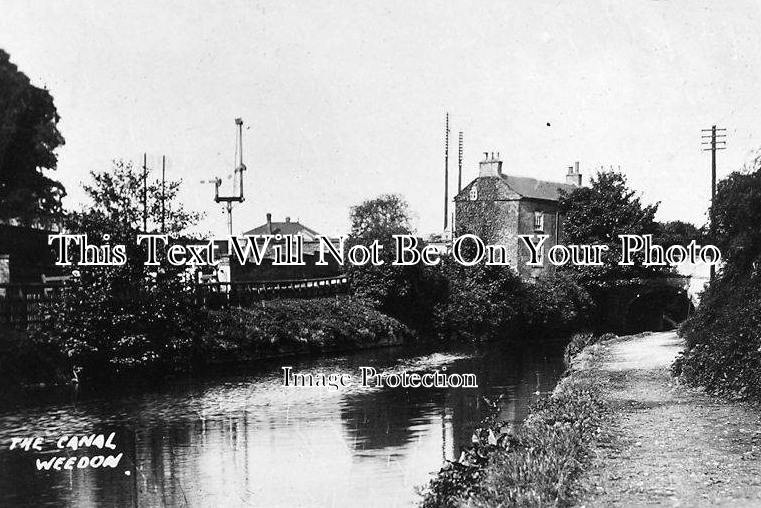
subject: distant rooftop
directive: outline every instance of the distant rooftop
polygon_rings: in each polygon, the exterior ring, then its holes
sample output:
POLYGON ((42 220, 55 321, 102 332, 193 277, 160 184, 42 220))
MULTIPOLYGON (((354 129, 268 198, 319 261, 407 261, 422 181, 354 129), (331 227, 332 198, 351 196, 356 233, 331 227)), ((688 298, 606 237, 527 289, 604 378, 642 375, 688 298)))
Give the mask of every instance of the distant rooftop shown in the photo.
POLYGON ((305 242, 316 241, 320 234, 314 230, 304 225, 297 221, 291 221, 290 217, 286 217, 284 222, 275 222, 271 220, 271 214, 267 214, 267 222, 262 225, 243 233, 245 235, 263 235, 268 234, 279 235, 301 235, 305 242))

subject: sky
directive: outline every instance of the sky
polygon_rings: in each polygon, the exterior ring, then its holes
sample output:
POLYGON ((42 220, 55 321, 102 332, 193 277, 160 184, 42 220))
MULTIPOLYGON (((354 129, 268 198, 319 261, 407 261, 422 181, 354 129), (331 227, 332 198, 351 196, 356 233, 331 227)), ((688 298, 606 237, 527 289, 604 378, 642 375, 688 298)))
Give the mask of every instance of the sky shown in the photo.
POLYGON ((224 177, 223 193, 231 192, 236 116, 244 119, 245 202, 234 209, 233 223, 236 234, 262 224, 268 211, 277 222, 288 216, 324 234, 343 234, 349 229, 349 207, 385 192, 401 193, 409 202, 418 233, 440 232, 443 225, 444 117, 450 112, 450 192, 457 186, 457 132, 464 131, 463 185, 475 178, 483 152, 500 152, 507 173, 563 182, 566 168, 579 160, 585 181, 601 167, 621 169, 646 203, 660 202, 658 219, 703 223, 710 198, 710 156, 700 148, 700 131, 714 124, 727 129, 727 149, 718 153, 718 177, 743 167, 761 145, 761 29, 761 6, 758 2, 660 1, 408 1, 298 2, 292 1, 162 2, 135 0, 128 2, 23 1, 4 0, 0 20, 0 46, 35 85, 49 88, 61 117, 59 128, 65 138, 55 175, 67 188, 66 207, 79 208, 85 200, 81 187, 91 170, 107 170, 117 158, 141 162, 144 151, 155 169, 166 154, 168 178, 182 178, 184 205, 207 214, 198 230, 226 235, 224 208, 213 202, 213 185, 199 183, 214 176, 224 177))

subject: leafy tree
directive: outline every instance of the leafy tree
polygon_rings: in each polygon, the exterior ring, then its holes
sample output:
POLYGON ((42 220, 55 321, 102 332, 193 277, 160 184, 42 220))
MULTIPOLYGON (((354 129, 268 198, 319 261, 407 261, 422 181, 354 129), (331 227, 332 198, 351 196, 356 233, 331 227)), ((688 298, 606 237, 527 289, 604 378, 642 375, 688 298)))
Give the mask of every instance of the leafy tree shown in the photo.
POLYGON ((569 193, 561 192, 560 211, 564 215, 563 228, 568 244, 599 244, 608 246, 608 250, 603 256, 603 266, 572 266, 567 269, 576 270, 585 284, 650 276, 662 272, 662 268, 654 267, 646 268, 641 265, 641 259, 635 258, 635 265, 631 267, 619 266, 618 262, 621 257, 621 244, 618 234, 658 234, 658 226, 654 218, 658 205, 643 205, 633 190, 628 187, 626 177, 619 172, 600 172, 591 179, 590 186, 577 188, 569 193))
POLYGON ((351 226, 350 238, 355 241, 360 241, 369 243, 377 239, 384 247, 393 245, 392 235, 412 234, 413 232, 408 204, 400 194, 385 194, 373 199, 367 200, 351 208, 350 216, 351 226))
POLYGON ((718 182, 715 202, 710 210, 710 237, 715 245, 721 250, 725 263, 725 270, 733 273, 746 273, 753 268, 757 268, 761 255, 761 194, 761 156, 759 156, 742 172, 734 172, 718 182))
POLYGON ((395 250, 393 235, 412 234, 409 206, 402 196, 395 194, 384 194, 377 198, 365 201, 350 210, 351 231, 348 241, 349 246, 360 244, 368 246, 375 240, 383 247, 380 257, 384 263, 380 266, 367 265, 363 266, 349 266, 348 271, 351 286, 355 295, 368 301, 380 310, 399 319, 413 328, 427 330, 432 327, 433 311, 441 281, 437 270, 420 264, 408 266, 394 266, 395 250))
POLYGON ((509 267, 483 264, 467 267, 455 262, 451 257, 444 261, 442 269, 447 282, 445 299, 438 308, 437 322, 441 332, 446 335, 459 337, 470 341, 511 338, 527 331, 524 305, 529 290, 517 274, 509 267))
POLYGON ((737 396, 761 399, 761 274, 759 262, 761 258, 761 158, 758 157, 741 172, 734 172, 718 183, 715 201, 710 210, 711 223, 709 236, 722 253, 724 264, 718 275, 703 293, 697 312, 685 322, 679 331, 686 340, 687 348, 673 368, 691 383, 704 386, 711 390, 737 396))
POLYGON ((61 200, 65 194, 65 189, 60 183, 43 174, 42 169, 55 170, 57 163, 56 148, 64 144, 64 140, 57 128, 59 116, 49 91, 32 86, 28 77, 11 62, 8 53, 0 49, 0 220, 16 219, 24 223, 45 222, 59 218, 61 211, 61 200))
POLYGON ((654 242, 666 248, 675 245, 687 245, 694 239, 699 245, 704 242, 706 234, 703 230, 690 223, 676 220, 678 221, 661 222, 657 223, 657 231, 654 237, 654 242))
MULTIPOLYGON (((134 167, 132 161, 114 160, 112 169, 108 171, 90 172, 92 183, 83 186, 91 204, 81 211, 70 213, 68 219, 72 230, 96 234, 103 233, 111 233, 113 239, 115 235, 134 244, 134 235, 143 232, 143 204, 144 182, 143 170, 134 167)), ((177 180, 166 180, 163 191, 160 179, 151 179, 150 169, 145 177, 146 211, 148 232, 159 232, 162 224, 162 193, 164 204, 164 230, 166 234, 174 235, 182 233, 189 227, 197 223, 202 216, 198 213, 186 210, 177 199, 181 181, 177 180)))
MULTIPOLYGON (((119 266, 75 266, 73 279, 64 292, 64 297, 53 305, 50 315, 39 331, 42 338, 59 346, 71 360, 72 365, 83 368, 83 376, 103 375, 139 367, 170 368, 195 361, 204 313, 194 302, 188 287, 180 275, 181 269, 172 267, 160 256, 158 267, 144 266, 145 246, 136 244, 136 235, 142 231, 142 174, 127 162, 115 161, 112 171, 91 172, 93 182, 84 187, 92 202, 90 207, 69 215, 67 229, 77 233, 87 233, 89 243, 101 244, 106 233, 110 236, 109 245, 122 244, 126 246, 127 263, 119 266)), ((176 201, 180 181, 167 182, 165 193, 167 234, 180 234, 199 219, 199 215, 186 210, 176 201)), ((147 185, 149 229, 155 231, 161 220, 161 182, 152 181, 147 185)))

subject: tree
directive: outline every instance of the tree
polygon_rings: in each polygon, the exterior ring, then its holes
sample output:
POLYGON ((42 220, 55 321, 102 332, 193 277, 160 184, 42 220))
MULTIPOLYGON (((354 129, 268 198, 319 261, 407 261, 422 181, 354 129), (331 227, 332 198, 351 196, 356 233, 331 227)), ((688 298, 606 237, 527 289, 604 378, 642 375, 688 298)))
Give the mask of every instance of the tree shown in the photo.
POLYGON ((709 237, 722 253, 724 263, 722 269, 702 294, 698 310, 681 326, 680 333, 685 339, 686 349, 673 368, 690 382, 712 390, 737 396, 761 399, 761 232, 761 155, 740 171, 733 172, 718 183, 716 197, 710 211, 710 224, 709 237))
POLYGON ((356 241, 369 242, 377 240, 383 245, 393 245, 392 235, 412 234, 411 222, 408 204, 400 194, 384 194, 374 199, 367 200, 351 208, 350 216, 351 226, 350 238, 356 241))
POLYGON ((82 186, 91 202, 89 207, 69 215, 70 226, 74 230, 91 233, 112 232, 121 235, 127 234, 133 236, 123 238, 134 243, 134 235, 143 231, 143 192, 146 196, 147 232, 159 232, 163 221, 165 234, 179 234, 200 220, 201 214, 186 210, 177 198, 181 184, 180 180, 167 180, 163 188, 160 180, 151 178, 151 170, 147 171, 144 182, 143 169, 136 169, 131 161, 115 160, 111 171, 89 172, 93 183, 82 186), (162 200, 164 204, 162 218, 162 200))
MULTIPOLYGON (((97 244, 104 243, 104 235, 109 235, 108 244, 122 244, 126 246, 127 262, 118 266, 75 266, 74 277, 60 300, 54 303, 49 317, 40 330, 43 339, 60 347, 71 360, 72 365, 85 369, 82 377, 108 374, 138 367, 153 367, 165 369, 194 361, 203 327, 203 309, 196 305, 178 267, 172 267, 160 254, 158 267, 143 265, 146 258, 145 244, 137 245, 135 236, 142 231, 142 175, 129 162, 115 161, 112 171, 92 172, 92 183, 83 187, 92 201, 89 208, 70 214, 67 219, 67 230, 77 233, 86 233, 90 242, 97 244)), ((169 181, 164 192, 166 233, 178 235, 200 218, 199 214, 187 211, 176 201, 181 182, 169 181)), ((148 230, 155 233, 161 221, 161 183, 154 180, 147 183, 148 230)))
POLYGON ((351 231, 347 242, 349 246, 360 244, 369 246, 376 239, 383 248, 380 256, 384 263, 380 266, 367 265, 361 266, 350 265, 348 271, 351 287, 355 295, 368 301, 380 310, 399 319, 406 324, 418 330, 428 330, 432 326, 433 310, 441 281, 437 270, 418 264, 407 266, 394 266, 395 250, 393 235, 413 234, 408 204, 401 195, 395 194, 385 194, 373 199, 367 200, 352 208, 350 213, 351 231))
POLYGON ((666 248, 675 245, 687 245, 694 239, 698 244, 702 244, 706 235, 704 231, 692 224, 687 222, 677 220, 675 221, 661 222, 657 223, 657 231, 654 242, 666 248))
POLYGON ((654 217, 659 204, 644 206, 633 190, 628 187, 626 177, 620 172, 600 172, 591 179, 590 186, 577 188, 569 193, 561 191, 559 207, 564 216, 563 229, 568 244, 599 244, 608 246, 608 250, 603 256, 603 266, 574 266, 568 268, 577 271, 584 283, 595 283, 651 276, 662 272, 661 268, 653 267, 647 268, 642 266, 639 259, 635 259, 635 265, 630 267, 617 265, 621 255, 621 244, 618 234, 658 234, 658 227, 654 217))
POLYGON ((710 230, 709 237, 722 253, 725 263, 724 270, 731 274, 744 274, 757 267, 761 256, 761 196, 761 154, 740 172, 733 172, 718 183, 715 201, 710 210, 710 230))
POLYGON ((27 224, 38 222, 46 223, 59 218, 61 213, 61 200, 65 195, 65 189, 60 183, 43 174, 42 169, 55 170, 57 163, 56 148, 64 144, 64 140, 57 127, 59 117, 51 95, 47 90, 33 86, 26 75, 18 70, 16 65, 10 62, 10 55, 0 49, 0 220, 15 219, 27 224))

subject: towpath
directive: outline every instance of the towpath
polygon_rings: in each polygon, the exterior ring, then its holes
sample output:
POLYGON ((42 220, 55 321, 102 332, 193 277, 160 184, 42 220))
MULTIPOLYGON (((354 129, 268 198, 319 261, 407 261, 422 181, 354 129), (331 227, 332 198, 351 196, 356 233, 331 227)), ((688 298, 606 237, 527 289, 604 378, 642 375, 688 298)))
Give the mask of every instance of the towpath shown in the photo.
POLYGON ((602 357, 601 372, 606 396, 611 408, 611 441, 597 450, 597 457, 588 477, 586 494, 578 504, 589 507, 616 506, 761 506, 761 413, 758 408, 744 403, 726 401, 689 387, 679 385, 670 373, 670 367, 683 345, 674 332, 620 338, 600 345, 602 357))

